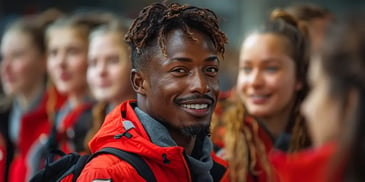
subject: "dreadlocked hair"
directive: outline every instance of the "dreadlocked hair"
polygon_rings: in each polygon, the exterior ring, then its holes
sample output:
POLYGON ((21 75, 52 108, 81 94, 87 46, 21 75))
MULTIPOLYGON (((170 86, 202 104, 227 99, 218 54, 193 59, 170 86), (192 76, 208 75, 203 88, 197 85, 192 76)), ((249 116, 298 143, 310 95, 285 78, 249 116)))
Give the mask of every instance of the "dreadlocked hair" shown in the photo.
MULTIPOLYGON (((226 153, 230 168, 230 180, 240 182, 247 181, 248 172, 256 177, 260 173, 264 173, 268 181, 274 181, 273 172, 270 163, 267 157, 267 149, 259 135, 259 124, 254 117, 249 115, 241 101, 237 101, 232 107, 225 112, 223 117, 226 129, 226 133, 224 138, 224 142, 226 153), (261 171, 255 171, 260 163, 261 171)), ((290 113, 288 125, 286 129, 292 135, 288 151, 293 152, 306 147, 310 145, 309 136, 305 124, 304 118, 300 113, 300 106, 306 95, 309 87, 306 80, 309 61, 309 44, 305 25, 300 23, 294 18, 282 10, 274 10, 269 20, 262 29, 257 30, 259 34, 269 33, 281 36, 289 41, 288 50, 289 55, 295 63, 295 67, 297 80, 302 83, 302 89, 296 93, 293 106, 290 113)))
POLYGON ((224 44, 227 43, 227 38, 223 32, 219 30, 218 19, 214 12, 208 9, 200 8, 188 5, 181 5, 177 3, 171 3, 169 6, 161 3, 155 3, 144 8, 140 13, 138 17, 134 20, 127 33, 125 39, 131 48, 132 68, 140 69, 143 65, 147 64, 147 60, 149 60, 150 56, 158 50, 155 45, 158 44, 164 56, 167 56, 165 43, 166 41, 167 35, 171 30, 180 29, 184 31, 192 40, 196 40, 191 30, 194 29, 198 30, 209 36, 218 52, 223 56, 224 52, 224 44))

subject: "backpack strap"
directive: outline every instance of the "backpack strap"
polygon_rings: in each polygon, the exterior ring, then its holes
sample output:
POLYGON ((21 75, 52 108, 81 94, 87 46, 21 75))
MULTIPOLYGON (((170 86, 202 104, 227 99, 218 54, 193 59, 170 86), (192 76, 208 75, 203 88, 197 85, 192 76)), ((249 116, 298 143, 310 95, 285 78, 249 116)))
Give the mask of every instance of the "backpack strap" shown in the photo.
POLYGON ((151 169, 141 157, 134 153, 129 152, 121 150, 121 149, 109 147, 106 147, 94 153, 89 159, 89 161, 96 156, 100 154, 111 154, 118 157, 120 159, 127 162, 134 167, 140 176, 144 178, 147 182, 156 182, 156 179, 151 169))
POLYGON ((226 172, 227 169, 223 165, 218 163, 214 161, 213 164, 213 166, 211 170, 210 169, 210 173, 212 177, 214 182, 218 182, 222 180, 223 177, 226 172))
MULTIPOLYGON (((84 155, 80 156, 78 160, 71 170, 73 174, 74 178, 73 176, 72 182, 76 182, 78 176, 81 174, 82 170, 85 166, 89 160, 92 156, 90 155, 84 155)), ((65 176, 60 179, 62 179, 67 176, 65 176)))

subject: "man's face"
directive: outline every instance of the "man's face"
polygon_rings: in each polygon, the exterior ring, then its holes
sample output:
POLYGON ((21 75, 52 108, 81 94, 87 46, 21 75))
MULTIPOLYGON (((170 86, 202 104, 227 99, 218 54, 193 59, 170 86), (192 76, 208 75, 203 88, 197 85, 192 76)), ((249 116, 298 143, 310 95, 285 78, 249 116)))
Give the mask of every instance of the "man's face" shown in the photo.
POLYGON ((139 93, 138 102, 138 106, 155 119, 167 126, 170 132, 174 132, 181 133, 188 136, 197 134, 208 129, 210 124, 211 116, 215 106, 219 90, 218 74, 219 60, 215 49, 211 41, 199 31, 192 30, 195 41, 190 38, 180 30, 173 30, 167 35, 166 44, 166 51, 167 57, 163 56, 161 51, 157 51, 156 55, 152 57, 148 68, 143 68, 141 75, 142 79, 140 86, 135 90, 139 93))

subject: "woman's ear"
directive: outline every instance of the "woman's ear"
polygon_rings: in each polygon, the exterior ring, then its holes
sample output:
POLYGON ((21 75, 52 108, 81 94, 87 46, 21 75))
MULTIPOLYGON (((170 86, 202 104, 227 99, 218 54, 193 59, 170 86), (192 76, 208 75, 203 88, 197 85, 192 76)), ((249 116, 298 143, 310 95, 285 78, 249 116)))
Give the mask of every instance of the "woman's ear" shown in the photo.
POLYGON ((131 75, 130 80, 131 78, 131 83, 132 87, 137 94, 146 95, 146 87, 148 87, 147 83, 144 76, 146 76, 140 71, 135 70, 137 69, 132 69, 131 71, 131 75))
POLYGON ((358 106, 359 98, 359 91, 357 89, 353 88, 349 90, 346 101, 345 100, 344 113, 344 119, 342 120, 349 121, 350 121, 354 119, 356 112, 358 106))
POLYGON ((302 81, 297 81, 296 86, 295 84, 295 89, 296 91, 300 91, 303 87, 303 85, 302 81))

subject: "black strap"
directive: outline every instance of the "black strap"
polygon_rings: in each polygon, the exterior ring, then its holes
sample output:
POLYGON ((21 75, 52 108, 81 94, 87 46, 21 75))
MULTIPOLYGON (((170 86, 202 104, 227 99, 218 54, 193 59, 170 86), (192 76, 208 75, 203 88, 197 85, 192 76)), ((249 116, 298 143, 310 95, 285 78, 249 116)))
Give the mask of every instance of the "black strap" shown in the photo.
MULTIPOLYGON (((81 174, 82 170, 86 164, 89 160, 91 156, 87 155, 84 155, 80 156, 76 164, 74 165, 74 169, 72 169, 73 173, 73 177, 74 175, 72 182, 76 182, 78 176, 81 174)), ((65 177, 60 178, 62 179, 65 177)))
POLYGON ((213 164, 213 166, 211 170, 210 169, 210 173, 212 177, 214 182, 218 182, 222 180, 223 177, 226 172, 227 168, 221 164, 218 163, 214 161, 213 164))
POLYGON ((151 169, 141 157, 136 154, 130 152, 124 151, 120 149, 109 147, 107 147, 100 150, 93 154, 90 158, 90 160, 94 157, 100 154, 111 154, 117 156, 118 158, 127 162, 134 167, 140 176, 144 178, 147 182, 156 182, 156 179, 151 169))
POLYGON ((56 156, 62 156, 66 154, 64 153, 59 149, 57 139, 56 140, 57 134, 57 128, 56 123, 53 123, 52 126, 51 132, 47 141, 46 147, 47 145, 47 159, 50 163, 54 161, 56 156))

